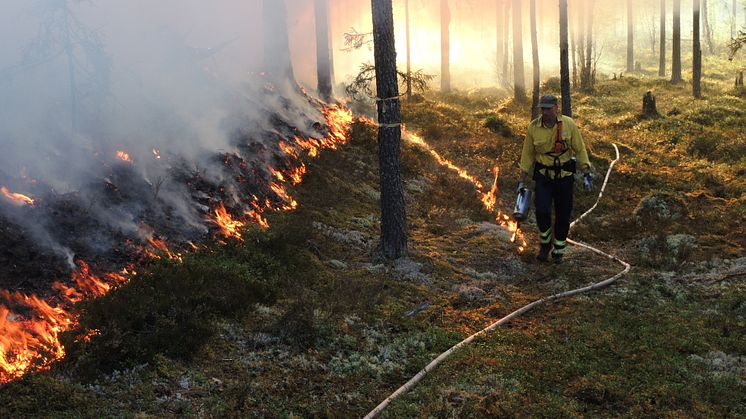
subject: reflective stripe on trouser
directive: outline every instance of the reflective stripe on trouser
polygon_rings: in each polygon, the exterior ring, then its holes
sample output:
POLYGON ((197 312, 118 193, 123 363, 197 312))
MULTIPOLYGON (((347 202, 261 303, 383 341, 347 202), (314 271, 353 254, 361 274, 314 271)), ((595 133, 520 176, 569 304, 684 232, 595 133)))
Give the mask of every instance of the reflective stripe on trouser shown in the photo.
POLYGON ((540 232, 540 243, 543 244, 549 244, 551 243, 552 233, 552 228, 550 227, 549 229, 544 232, 540 232))
POLYGON ((566 245, 566 240, 554 240, 554 247, 552 253, 554 255, 562 255, 565 253, 566 245))

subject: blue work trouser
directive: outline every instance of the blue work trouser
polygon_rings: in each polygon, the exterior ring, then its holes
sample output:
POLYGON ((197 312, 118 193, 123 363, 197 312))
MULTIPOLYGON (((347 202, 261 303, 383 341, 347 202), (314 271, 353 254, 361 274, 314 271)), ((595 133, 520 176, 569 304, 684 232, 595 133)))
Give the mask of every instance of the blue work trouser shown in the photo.
POLYGON ((538 227, 540 231, 542 243, 550 243, 551 233, 553 229, 555 248, 559 244, 563 249, 569 230, 570 219, 573 205, 573 192, 574 176, 570 175, 556 180, 552 180, 538 173, 535 178, 536 184, 536 193, 535 197, 536 217, 538 227), (552 205, 554 202, 555 222, 552 230, 552 205))

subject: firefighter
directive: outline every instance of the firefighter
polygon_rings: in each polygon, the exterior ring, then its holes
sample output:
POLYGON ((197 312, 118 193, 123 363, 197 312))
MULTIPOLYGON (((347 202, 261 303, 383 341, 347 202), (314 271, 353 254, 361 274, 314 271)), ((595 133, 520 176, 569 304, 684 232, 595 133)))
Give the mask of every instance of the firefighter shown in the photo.
POLYGON ((539 101, 541 115, 529 124, 522 150, 518 188, 519 193, 524 189, 527 176, 530 172, 535 183, 535 208, 537 224, 539 229, 540 249, 536 259, 543 262, 548 261, 551 253, 552 260, 557 264, 561 263, 565 250, 573 203, 574 176, 578 165, 583 174, 585 191, 591 191, 593 187, 593 180, 587 151, 575 122, 570 117, 558 114, 558 100, 554 95, 544 94, 539 101), (552 206, 554 206, 554 226, 552 222, 552 206))

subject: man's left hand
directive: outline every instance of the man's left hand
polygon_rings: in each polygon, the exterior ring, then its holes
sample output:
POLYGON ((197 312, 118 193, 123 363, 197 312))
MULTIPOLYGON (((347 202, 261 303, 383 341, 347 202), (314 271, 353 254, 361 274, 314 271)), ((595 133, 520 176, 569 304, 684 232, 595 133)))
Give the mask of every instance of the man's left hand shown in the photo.
POLYGON ((588 192, 592 191, 593 187, 593 179, 592 174, 589 172, 584 174, 584 189, 587 193, 588 192))

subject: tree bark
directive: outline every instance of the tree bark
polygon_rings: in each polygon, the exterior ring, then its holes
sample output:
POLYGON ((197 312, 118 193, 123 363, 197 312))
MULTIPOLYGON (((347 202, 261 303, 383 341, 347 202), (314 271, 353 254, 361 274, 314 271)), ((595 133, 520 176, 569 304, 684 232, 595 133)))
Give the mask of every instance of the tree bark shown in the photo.
POLYGON ((506 88, 510 85, 510 67, 509 40, 510 16, 510 4, 511 4, 509 0, 504 0, 504 12, 503 19, 504 17, 503 32, 504 47, 503 49, 504 53, 503 58, 503 76, 504 84, 506 88))
POLYGON ((576 16, 578 35, 578 79, 576 80, 575 87, 580 87, 582 84, 583 70, 586 57, 585 46, 585 16, 583 12, 586 6, 585 0, 577 0, 573 3, 577 3, 575 8, 570 10, 575 10, 576 16))
POLYGON ((692 74, 692 90, 694 98, 701 98, 701 55, 700 32, 700 0, 693 0, 693 51, 692 74))
MULTIPOLYGON (((572 58, 572 84, 575 88, 579 86, 579 81, 577 71, 577 65, 576 54, 580 54, 577 48, 578 38, 578 30, 575 25, 570 25, 570 55, 572 58)), ((578 0, 574 0, 572 4, 574 8, 578 0)))
POLYGON ((708 50, 709 54, 714 54, 714 45, 712 35, 712 30, 709 22, 708 5, 707 0, 702 0, 701 18, 702 22, 702 26, 705 32, 705 38, 708 46, 708 50))
POLYGON ((285 0, 263 0, 264 27, 263 28, 264 40, 263 44, 264 48, 264 62, 265 68, 270 78, 277 82, 287 82, 293 84, 295 83, 293 68, 290 56, 289 42, 286 19, 285 0))
POLYGON ((504 52, 503 49, 504 44, 503 35, 501 24, 502 20, 502 11, 504 10, 502 6, 504 0, 495 0, 495 12, 496 10, 495 19, 496 41, 496 70, 498 74, 500 69, 502 68, 502 64, 504 52))
POLYGON ((730 30, 730 37, 731 39, 735 38, 735 30, 737 18, 737 0, 732 0, 732 20, 730 30))
POLYGON ((562 114, 567 116, 572 117, 570 90, 569 68, 568 57, 568 28, 567 5, 567 0, 560 0, 559 4, 560 8, 560 70, 561 86, 562 114))
POLYGON ((666 72, 666 0, 660 0, 660 36, 659 59, 659 69, 658 73, 660 77, 664 77, 666 72))
POLYGON ((512 8, 513 10, 512 16, 513 24, 513 52, 514 74, 514 99, 518 102, 524 101, 526 97, 525 90, 525 81, 523 55, 522 34, 521 0, 513 0, 512 8))
POLYGON ((680 0, 673 0, 673 14, 672 37, 672 74, 671 83, 679 83, 683 81, 681 73, 681 59, 680 16, 680 0))
POLYGON ((407 249, 406 214, 400 167, 401 123, 401 115, 396 65, 392 0, 371 0, 372 7, 374 50, 379 130, 378 129, 381 220, 381 252, 383 257, 393 259, 403 256, 407 249))
POLYGON ((585 54, 586 56, 585 62, 583 66, 583 72, 581 76, 581 87, 584 91, 589 92, 593 90, 593 58, 592 54, 593 46, 593 38, 592 34, 593 26, 593 2, 589 2, 586 8, 587 17, 586 42, 585 54))
POLYGON ((632 72, 634 69, 634 52, 633 19, 632 0, 627 0, 627 61, 626 68, 627 72, 632 72))
POLYGON ((407 100, 410 101, 412 97, 411 69, 411 53, 410 30, 409 0, 405 0, 405 9, 406 43, 406 66, 407 78, 406 82, 407 94, 407 100))
POLYGON ((441 31, 441 91, 445 93, 450 92, 451 88, 450 77, 450 38, 449 27, 451 18, 448 0, 441 0, 440 3, 441 31))
POLYGON ((538 117, 538 106, 540 87, 540 73, 538 47, 536 17, 536 0, 530 0, 530 19, 531 33, 533 72, 533 88, 532 95, 531 118, 532 120, 538 117))
POLYGON ((315 16, 317 56, 317 87, 320 97, 327 102, 331 100, 332 92, 330 51, 329 46, 328 9, 327 0, 315 0, 315 16))

